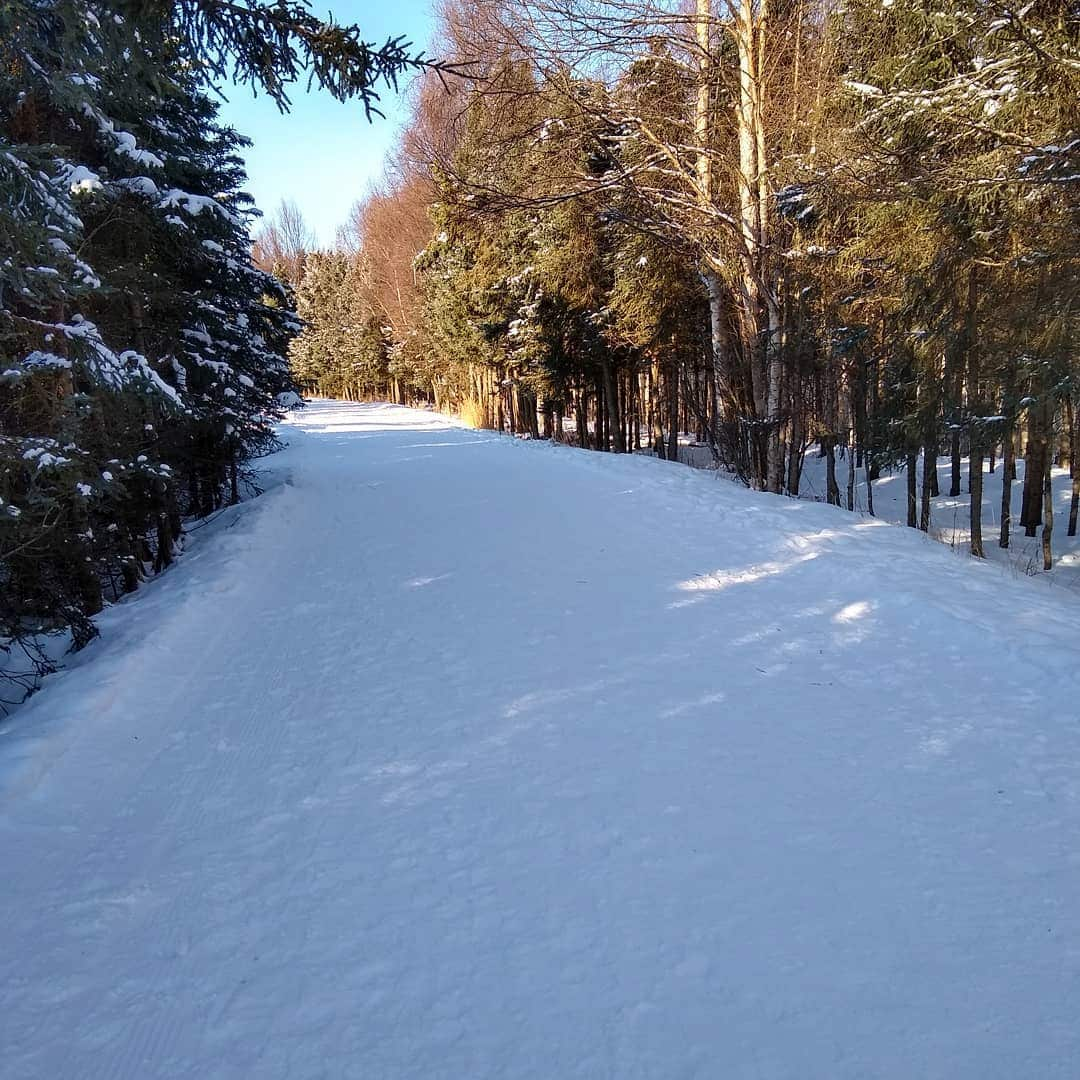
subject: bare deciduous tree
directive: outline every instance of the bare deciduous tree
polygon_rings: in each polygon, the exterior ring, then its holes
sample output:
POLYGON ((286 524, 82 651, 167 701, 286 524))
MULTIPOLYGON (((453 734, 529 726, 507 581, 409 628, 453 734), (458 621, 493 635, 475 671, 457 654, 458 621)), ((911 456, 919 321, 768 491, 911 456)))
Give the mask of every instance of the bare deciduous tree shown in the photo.
POLYGON ((305 256, 317 247, 316 235, 306 222, 296 202, 292 200, 282 200, 274 216, 256 233, 253 243, 253 259, 259 268, 272 273, 289 284, 295 290, 299 285, 302 276, 305 256))

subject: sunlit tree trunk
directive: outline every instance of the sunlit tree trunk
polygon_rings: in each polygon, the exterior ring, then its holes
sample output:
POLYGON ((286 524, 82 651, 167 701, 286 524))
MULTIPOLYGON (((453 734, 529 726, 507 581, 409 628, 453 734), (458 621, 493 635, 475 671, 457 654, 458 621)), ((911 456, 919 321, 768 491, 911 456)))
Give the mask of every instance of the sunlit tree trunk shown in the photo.
MULTIPOLYGON (((742 265, 740 288, 741 316, 739 320, 745 354, 750 362, 755 414, 757 418, 771 420, 770 409, 776 405, 769 382, 768 350, 765 339, 768 324, 763 320, 764 302, 761 273, 761 257, 764 237, 760 195, 760 171, 758 130, 761 120, 758 108, 758 36, 753 0, 741 0, 732 25, 738 60, 739 72, 736 120, 738 151, 736 186, 738 201, 740 254, 742 265)), ((768 429, 764 471, 759 461, 754 479, 756 487, 770 487, 777 456, 773 449, 773 432, 768 429)))
MULTIPOLYGON (((697 91, 694 114, 694 139, 698 152, 695 163, 698 197, 704 204, 711 204, 713 197, 712 157, 708 151, 712 137, 711 92, 713 53, 712 31, 713 23, 711 0, 695 0, 695 34, 698 51, 697 91)), ((715 427, 725 404, 729 403, 729 362, 725 321, 727 314, 725 302, 727 293, 718 267, 706 260, 701 272, 708 297, 710 323, 710 338, 715 394, 718 405, 714 422, 715 427)))

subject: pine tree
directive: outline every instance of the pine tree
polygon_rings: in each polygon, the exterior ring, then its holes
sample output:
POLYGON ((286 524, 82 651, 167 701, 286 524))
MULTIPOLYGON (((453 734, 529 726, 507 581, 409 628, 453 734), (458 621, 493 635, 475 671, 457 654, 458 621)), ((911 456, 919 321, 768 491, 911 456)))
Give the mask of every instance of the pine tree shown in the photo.
POLYGON ((37 636, 67 629, 78 647, 96 633, 92 617, 103 605, 171 561, 185 513, 202 514, 240 497, 246 462, 273 446, 279 396, 292 388, 284 352, 298 327, 286 288, 250 262, 252 206, 242 193, 241 137, 217 122, 211 83, 229 74, 266 92, 284 108, 290 82, 304 72, 339 98, 356 97, 374 111, 379 82, 391 82, 405 69, 431 66, 399 40, 377 49, 363 42, 356 28, 327 25, 298 4, 94 3, 77 0, 14 1, 0 12, 0 650, 24 649, 38 675, 48 667, 37 636))

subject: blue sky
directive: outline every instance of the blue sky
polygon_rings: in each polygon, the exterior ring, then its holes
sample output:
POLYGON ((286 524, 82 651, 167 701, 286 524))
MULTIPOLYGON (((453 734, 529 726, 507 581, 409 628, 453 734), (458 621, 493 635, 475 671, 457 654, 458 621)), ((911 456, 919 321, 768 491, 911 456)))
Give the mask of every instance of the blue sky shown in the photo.
MULTIPOLYGON (((283 116, 266 97, 253 98, 250 89, 230 86, 224 89, 229 101, 222 106, 222 118, 255 142, 246 155, 249 178, 247 187, 262 211, 271 215, 282 198, 294 198, 323 245, 332 243, 337 226, 344 222, 351 206, 381 174, 384 154, 391 145, 404 114, 404 102, 389 91, 382 93, 382 108, 387 117, 368 124, 360 103, 339 104, 323 92, 303 93, 301 83, 292 94, 293 110, 283 116)), ((431 0, 399 0, 395 3, 353 2, 328 5, 313 3, 313 11, 325 13, 330 10, 339 24, 360 24, 365 39, 381 44, 389 37, 403 35, 419 49, 428 50, 432 27, 431 0)))

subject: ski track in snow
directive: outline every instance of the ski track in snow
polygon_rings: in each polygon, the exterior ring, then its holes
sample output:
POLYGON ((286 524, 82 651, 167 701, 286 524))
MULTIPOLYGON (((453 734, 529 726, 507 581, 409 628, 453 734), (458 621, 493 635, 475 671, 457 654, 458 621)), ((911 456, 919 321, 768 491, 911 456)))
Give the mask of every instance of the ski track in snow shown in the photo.
POLYGON ((827 507, 746 492, 703 473, 648 459, 613 457, 463 430, 440 416, 383 406, 315 403, 288 423, 289 449, 268 464, 279 485, 229 514, 156 584, 104 615, 105 635, 0 730, 0 863, 4 868, 0 950, 0 1077, 15 1078, 755 1078, 1075 1078, 1080 1068, 1080 666, 1080 618, 1063 596, 1035 594, 997 568, 959 559, 929 539, 827 507))

